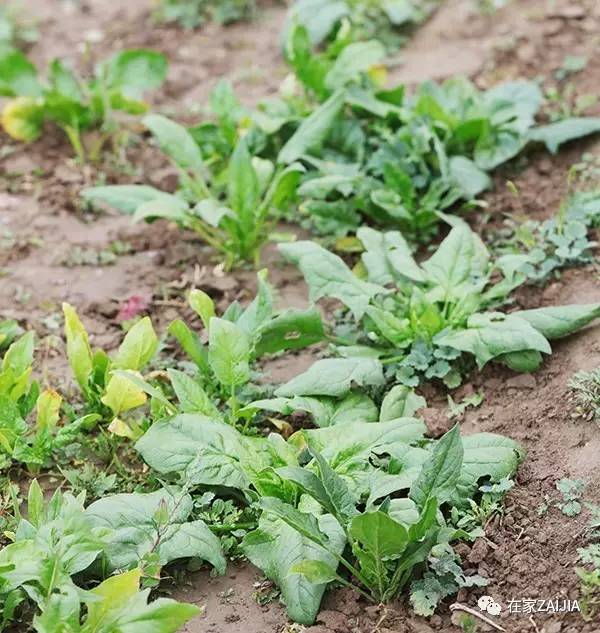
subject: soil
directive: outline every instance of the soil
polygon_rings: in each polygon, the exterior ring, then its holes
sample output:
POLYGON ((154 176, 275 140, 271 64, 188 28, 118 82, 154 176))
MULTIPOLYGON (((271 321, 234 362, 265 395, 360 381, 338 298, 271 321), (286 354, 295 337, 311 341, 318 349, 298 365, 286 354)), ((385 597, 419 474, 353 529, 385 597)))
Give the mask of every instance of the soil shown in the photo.
MULTIPOLYGON (((92 214, 77 201, 80 187, 95 182, 148 182, 168 188, 174 186, 171 168, 136 135, 120 157, 83 170, 72 162, 70 148, 61 136, 49 130, 40 141, 23 148, 1 135, 0 170, 0 317, 17 319, 48 342, 43 358, 45 380, 65 380, 59 313, 62 300, 75 304, 92 335, 92 344, 111 350, 122 339, 118 312, 133 297, 142 298, 158 329, 177 316, 191 317, 182 298, 191 284, 208 291, 224 305, 234 299, 247 300, 254 292, 254 274, 248 270, 226 276, 205 247, 164 222, 132 226, 127 218, 112 213, 92 214), (77 265, 77 253, 107 250, 117 241, 123 244, 112 265, 77 265)), ((489 431, 505 434, 521 442, 529 453, 507 498, 505 511, 487 525, 486 538, 458 548, 468 571, 477 571, 491 580, 485 591, 504 607, 498 620, 509 633, 592 633, 600 630, 600 622, 584 622, 578 613, 525 615, 508 612, 510 599, 578 598, 578 580, 574 569, 588 513, 569 519, 557 507, 556 480, 565 477, 586 481, 585 500, 600 503, 600 427, 574 416, 574 406, 565 385, 577 370, 600 367, 599 325, 558 343, 540 371, 523 377, 491 365, 461 389, 454 399, 477 389, 486 395, 481 407, 467 411, 462 424, 464 432, 489 431)), ((87 42, 93 60, 127 46, 146 46, 166 52, 171 61, 169 80, 154 102, 157 110, 185 117, 202 110, 211 87, 223 76, 232 80, 238 94, 249 104, 275 91, 286 72, 280 53, 279 36, 285 15, 284 5, 263 5, 255 22, 225 27, 210 25, 189 33, 153 22, 148 0, 59 2, 48 0, 26 0, 23 4, 39 21, 40 38, 29 53, 38 64, 63 55, 80 65, 87 42)), ((515 0, 489 17, 477 11, 473 0, 446 0, 432 19, 420 29, 404 51, 390 78, 410 83, 467 73, 483 88, 503 79, 551 77, 569 54, 588 57, 586 70, 570 78, 578 94, 596 93, 600 80, 600 4, 595 0, 515 0)), ((187 575, 172 595, 205 606, 205 613, 187 625, 188 633, 280 633, 304 630, 289 623, 277 600, 256 600, 269 594, 261 574, 249 565, 231 564, 226 577, 213 578, 205 571, 187 575)), ((496 189, 485 197, 488 211, 469 218, 474 228, 482 233, 500 225, 505 216, 543 218, 555 213, 565 193, 568 170, 586 152, 600 154, 599 139, 573 144, 556 157, 537 151, 503 169, 495 178, 496 189), (510 178, 521 192, 517 199, 504 185, 510 178)), ((402 601, 384 608, 367 604, 349 590, 329 592, 312 633, 458 632, 446 602, 431 619, 416 618, 402 601)), ((548 286, 519 293, 518 304, 523 306, 600 301, 600 283, 592 267, 569 271, 548 286)), ((308 296, 297 272, 281 263, 273 249, 267 249, 263 259, 283 303, 304 306, 308 296)), ((444 393, 429 387, 426 420, 434 437, 449 427, 444 393)), ((315 352, 303 352, 294 363, 274 362, 269 368, 273 380, 283 382, 309 365, 315 352)), ((458 600, 473 607, 482 590, 461 591, 458 600)), ((587 113, 599 115, 597 105, 587 113)))

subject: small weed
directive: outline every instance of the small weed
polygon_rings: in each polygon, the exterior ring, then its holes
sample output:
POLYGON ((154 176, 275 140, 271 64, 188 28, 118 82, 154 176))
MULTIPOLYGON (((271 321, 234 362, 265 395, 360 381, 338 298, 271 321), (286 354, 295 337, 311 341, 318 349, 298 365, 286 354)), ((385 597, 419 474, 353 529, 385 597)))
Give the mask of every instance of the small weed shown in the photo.
POLYGON ((580 501, 585 487, 584 481, 579 479, 574 480, 566 478, 556 481, 556 489, 561 493, 563 501, 562 503, 557 503, 557 506, 564 515, 571 517, 577 516, 581 511, 581 505, 580 501))
POLYGON ((593 420, 600 425, 600 368, 589 372, 583 371, 577 372, 569 382, 567 387, 573 392, 573 397, 576 403, 575 414, 576 417, 582 417, 588 420, 593 420))

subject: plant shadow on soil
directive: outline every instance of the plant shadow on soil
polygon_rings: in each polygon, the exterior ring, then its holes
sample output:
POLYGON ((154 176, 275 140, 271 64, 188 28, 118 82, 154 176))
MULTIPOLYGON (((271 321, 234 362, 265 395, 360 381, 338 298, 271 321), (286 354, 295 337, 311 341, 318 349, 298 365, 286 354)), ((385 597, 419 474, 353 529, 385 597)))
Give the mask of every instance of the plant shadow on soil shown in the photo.
MULTIPOLYGON (((254 292, 254 273, 247 271, 225 276, 201 245, 161 222, 148 226, 131 226, 128 219, 110 214, 93 216, 77 207, 77 191, 98 177, 92 169, 79 170, 67 158, 71 152, 62 139, 52 133, 30 147, 15 148, 0 161, 0 181, 7 193, 0 193, 0 255, 0 315, 28 322, 42 336, 58 333, 53 318, 64 299, 77 305, 92 335, 93 345, 116 348, 122 333, 115 317, 120 305, 133 294, 147 297, 157 329, 185 312, 181 291, 193 283, 214 295, 222 306, 234 299, 247 300, 254 292), (64 265, 63 261, 75 247, 102 248, 117 240, 129 243, 129 250, 109 266, 64 265)), ((517 486, 508 494, 504 516, 495 516, 486 527, 487 538, 458 547, 466 567, 491 579, 486 591, 504 606, 499 620, 508 632, 591 633, 599 630, 600 623, 586 623, 576 614, 526 616, 506 613, 509 599, 577 597, 578 580, 573 569, 586 515, 569 519, 552 506, 544 516, 537 512, 546 495, 556 500, 555 481, 565 476, 586 481, 586 500, 600 503, 600 429, 592 423, 574 418, 565 384, 576 371, 600 366, 599 325, 555 345, 555 353, 536 374, 522 376, 491 366, 463 386, 456 397, 482 389, 486 397, 479 409, 468 410, 462 423, 464 432, 487 431, 505 434, 521 442, 529 454, 518 474, 517 486)), ((82 49, 84 38, 100 39, 101 55, 128 46, 149 46, 166 52, 172 60, 170 79, 157 107, 174 112, 205 102, 207 94, 222 75, 230 78, 247 104, 274 91, 285 72, 279 49, 279 34, 286 10, 281 6, 267 6, 255 23, 225 28, 211 25, 185 37, 174 27, 152 25, 146 0, 123 4, 97 0, 66 9, 49 0, 30 0, 28 9, 39 17, 42 36, 30 53, 38 64, 82 49)), ((466 72, 483 87, 508 78, 550 76, 569 54, 589 57, 587 70, 573 78, 579 93, 593 92, 600 83, 600 53, 596 38, 600 28, 600 6, 593 0, 516 0, 490 18, 474 12, 472 0, 448 0, 412 40, 392 78, 412 82, 466 72)), ((265 591, 260 574, 250 566, 231 564, 224 578, 211 578, 207 572, 189 573, 172 593, 173 597, 207 606, 204 614, 187 625, 187 633, 279 633, 303 630, 291 626, 276 599, 261 606, 254 595, 265 591)), ((497 189, 486 197, 490 216, 485 225, 478 216, 470 219, 478 232, 500 223, 504 214, 545 218, 555 212, 564 193, 568 168, 585 150, 600 153, 600 143, 576 144, 556 158, 539 152, 530 156, 528 166, 512 165, 495 178, 497 189), (522 194, 518 205, 503 185, 509 177, 522 194)), ((445 604, 430 620, 413 616, 403 601, 385 608, 365 604, 350 590, 334 590, 327 595, 313 633, 458 631, 445 604)), ((523 306, 600 301, 600 284, 592 268, 569 271, 545 288, 518 293, 517 302, 523 306)), ((283 303, 304 306, 307 294, 298 272, 282 265, 271 247, 264 260, 283 303)), ((128 149, 127 156, 140 171, 134 177, 168 189, 174 174, 159 156, 139 146, 128 149)), ((443 392, 429 387, 426 421, 432 435, 439 436, 449 425, 443 392)), ((274 362, 268 368, 274 381, 283 382, 306 367, 318 352, 300 353, 297 363, 274 362)), ((45 378, 65 381, 66 369, 61 354, 51 351, 44 360, 45 378)), ((130 182, 120 166, 102 165, 109 182, 130 182)), ((457 599, 474 606, 477 594, 462 590, 457 599)))

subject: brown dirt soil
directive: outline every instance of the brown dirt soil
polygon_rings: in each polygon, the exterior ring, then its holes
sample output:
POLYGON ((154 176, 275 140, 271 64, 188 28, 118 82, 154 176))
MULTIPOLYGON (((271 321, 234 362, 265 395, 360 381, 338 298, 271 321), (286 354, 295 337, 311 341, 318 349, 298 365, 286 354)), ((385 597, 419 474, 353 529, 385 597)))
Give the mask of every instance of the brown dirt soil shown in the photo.
MULTIPOLYGON (((128 219, 113 214, 93 215, 81 207, 76 196, 81 187, 104 178, 111 182, 148 182, 170 188, 173 174, 162 158, 136 140, 119 160, 82 170, 72 164, 70 148, 58 134, 50 133, 28 148, 14 145, 3 135, 0 177, 0 316, 18 319, 45 337, 58 334, 60 301, 76 305, 90 329, 94 344, 114 349, 122 335, 116 316, 120 306, 132 295, 144 296, 158 329, 177 316, 191 317, 183 302, 183 291, 192 285, 203 288, 224 304, 252 296, 255 276, 249 270, 225 276, 205 247, 164 223, 131 226, 128 219), (75 248, 103 250, 116 240, 128 243, 127 251, 110 266, 65 265, 75 248)), ((563 476, 586 481, 586 500, 600 503, 600 428, 575 417, 565 384, 576 371, 600 366, 599 326, 555 344, 555 353, 534 376, 521 376, 491 366, 459 390, 455 400, 471 390, 483 390, 486 399, 478 409, 468 411, 462 423, 465 432, 488 431, 503 433, 521 442, 529 454, 507 499, 505 513, 489 522, 485 539, 458 549, 469 571, 477 571, 491 580, 487 590, 504 608, 498 620, 509 633, 592 633, 600 631, 600 621, 585 623, 578 614, 534 615, 508 614, 509 599, 578 597, 578 582, 574 568, 587 513, 569 519, 556 508, 555 482, 563 476), (537 509, 549 499, 549 510, 541 515, 537 509)), ((154 25, 147 0, 119 3, 101 0, 66 3, 44 0, 27 0, 24 4, 38 18, 41 37, 30 53, 38 63, 63 55, 79 64, 87 41, 95 60, 125 46, 148 46, 167 52, 172 64, 166 90, 156 94, 157 108, 186 117, 191 108, 202 108, 210 90, 223 75, 233 80, 238 93, 248 104, 274 91, 286 71, 279 53, 279 34, 286 10, 280 5, 265 6, 254 23, 228 27, 208 26, 193 33, 183 33, 173 26, 154 25)), ((415 35, 390 78, 411 83, 465 72, 483 87, 505 79, 551 77, 567 55, 588 56, 587 69, 572 78, 578 94, 595 93, 600 82, 600 4, 595 0, 514 0, 491 17, 475 12, 472 0, 446 0, 433 19, 415 35)), ((205 572, 191 574, 173 595, 206 606, 205 613, 187 626, 188 633, 289 633, 305 630, 289 624, 283 609, 275 602, 261 606, 254 596, 265 591, 260 573, 247 565, 231 564, 227 576, 214 579, 205 572)), ((586 151, 600 154, 598 140, 573 145, 554 158, 540 151, 505 168, 495 179, 497 188, 487 196, 488 214, 473 215, 469 221, 482 233, 497 227, 506 215, 545 218, 555 212, 564 194, 568 168, 586 151), (521 192, 518 201, 503 184, 511 178, 521 192)), ((368 605, 346 590, 328 593, 316 626, 304 629, 313 633, 405 633, 457 632, 446 603, 430 620, 412 616, 404 601, 385 608, 368 605)), ((600 284, 592 268, 570 271, 544 289, 529 289, 518 294, 518 302, 526 307, 556 303, 600 301, 600 284)), ((307 293, 296 271, 283 266, 271 248, 263 258, 283 303, 304 306, 307 293)), ((444 394, 430 386, 426 419, 433 436, 449 427, 444 394)), ((293 363, 273 362, 269 368, 274 381, 284 381, 310 364, 314 352, 306 352, 293 363)), ((66 378, 60 349, 51 346, 45 355, 44 378, 66 378)), ((462 591, 459 600, 473 607, 480 592, 462 591)))

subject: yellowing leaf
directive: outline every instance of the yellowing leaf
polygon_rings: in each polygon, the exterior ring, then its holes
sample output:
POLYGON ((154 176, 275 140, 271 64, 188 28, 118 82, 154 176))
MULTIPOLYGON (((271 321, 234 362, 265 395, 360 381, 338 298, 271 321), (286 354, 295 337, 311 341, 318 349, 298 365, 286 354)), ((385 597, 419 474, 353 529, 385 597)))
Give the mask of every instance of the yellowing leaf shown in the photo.
POLYGON ((109 407, 116 417, 123 412, 142 405, 146 402, 147 397, 144 391, 137 386, 123 375, 113 375, 110 379, 104 395, 101 399, 102 403, 109 407))
POLYGON ((370 67, 367 71, 369 77, 373 83, 377 88, 383 88, 387 82, 388 74, 385 65, 381 64, 375 64, 370 67))
POLYGON ((43 123, 43 108, 38 99, 30 97, 19 97, 8 102, 4 108, 1 118, 2 125, 7 134, 16 140, 27 142, 33 141, 40 136, 43 123))
POLYGON ((139 590, 139 586, 141 575, 141 570, 138 568, 110 577, 104 581, 90 592, 102 598, 102 601, 92 601, 88 603, 88 616, 85 624, 92 630, 101 623, 109 611, 117 611, 126 605, 129 599, 135 595, 139 590))
POLYGON ((39 395, 37 402, 37 426, 39 430, 47 429, 51 430, 55 427, 59 419, 60 413, 60 409, 62 398, 55 390, 47 389, 39 395))
POLYGON ((108 427, 108 431, 114 435, 121 437, 125 437, 132 440, 136 440, 136 435, 128 425, 124 421, 119 418, 114 418, 108 427))

